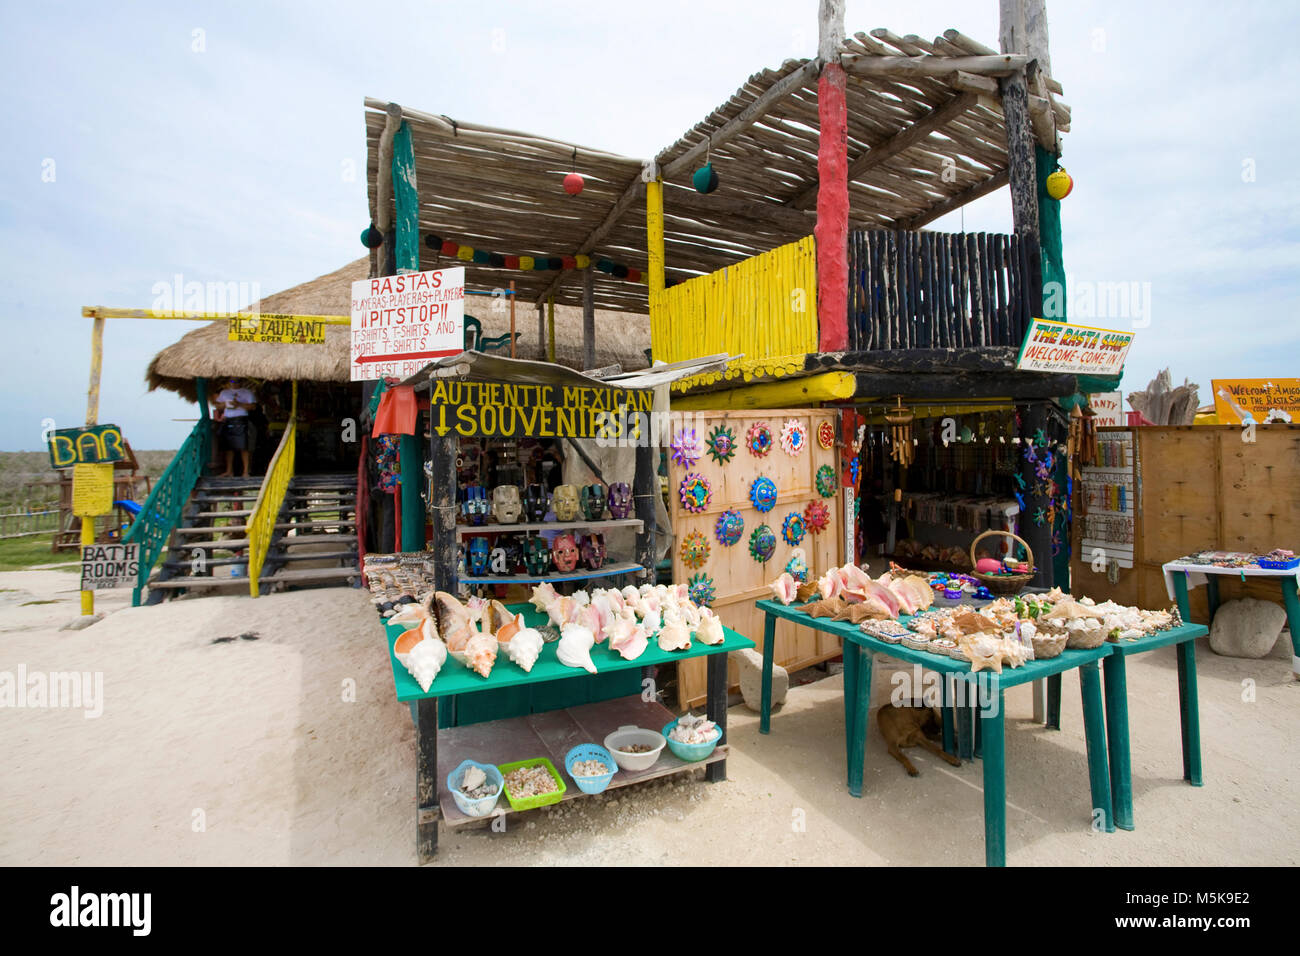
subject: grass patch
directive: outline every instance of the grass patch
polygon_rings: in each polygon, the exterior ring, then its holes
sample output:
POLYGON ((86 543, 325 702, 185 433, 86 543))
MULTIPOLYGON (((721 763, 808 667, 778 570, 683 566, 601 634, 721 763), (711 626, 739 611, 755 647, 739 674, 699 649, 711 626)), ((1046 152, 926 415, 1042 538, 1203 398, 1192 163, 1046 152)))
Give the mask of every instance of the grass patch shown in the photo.
POLYGON ((51 552, 52 534, 37 536, 0 540, 0 571, 11 571, 26 570, 36 565, 60 564, 59 570, 75 571, 79 573, 80 567, 79 555, 75 552, 51 552))
POLYGON ((22 602, 21 606, 46 605, 59 603, 57 600, 32 600, 34 601, 22 602))

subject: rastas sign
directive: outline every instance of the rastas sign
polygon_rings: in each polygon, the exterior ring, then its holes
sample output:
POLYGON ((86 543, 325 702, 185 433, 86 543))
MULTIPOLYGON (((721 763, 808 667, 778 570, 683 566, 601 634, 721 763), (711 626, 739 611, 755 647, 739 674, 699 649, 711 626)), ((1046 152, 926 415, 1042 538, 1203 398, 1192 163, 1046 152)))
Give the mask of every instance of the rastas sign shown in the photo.
POLYGON ((434 379, 431 391, 432 424, 438 435, 443 436, 453 433, 461 437, 533 437, 612 438, 626 416, 636 414, 649 415, 653 405, 653 390, 629 389, 612 386, 576 386, 450 381, 434 379))
POLYGON ((79 428, 59 429, 51 433, 47 443, 52 467, 58 469, 68 468, 78 464, 110 463, 125 460, 127 456, 124 439, 118 425, 104 424, 79 428))

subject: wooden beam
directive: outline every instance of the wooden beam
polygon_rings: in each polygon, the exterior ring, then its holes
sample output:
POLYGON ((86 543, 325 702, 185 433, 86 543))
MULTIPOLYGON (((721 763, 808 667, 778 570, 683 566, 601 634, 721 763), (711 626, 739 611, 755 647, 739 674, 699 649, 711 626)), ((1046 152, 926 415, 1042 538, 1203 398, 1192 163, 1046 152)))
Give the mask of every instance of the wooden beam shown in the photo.
POLYGON ((1010 396, 1017 400, 1044 400, 1073 394, 1077 385, 1077 376, 1051 373, 1036 373, 1011 370, 999 372, 982 372, 974 374, 919 374, 912 372, 860 372, 856 374, 856 397, 873 398, 902 394, 905 400, 940 400, 983 399, 1010 396))
POLYGON ((859 76, 910 77, 939 76, 948 76, 959 71, 986 76, 1006 76, 1024 68, 1028 58, 1020 55, 949 57, 927 55, 919 56, 884 56, 860 54, 850 54, 842 57, 842 62, 847 72, 859 76))
POLYGON ((856 392, 856 379, 852 372, 833 371, 824 373, 779 381, 749 385, 672 399, 673 411, 690 411, 716 409, 728 410, 807 407, 815 403, 839 401, 853 397, 856 392))
POLYGON ((923 212, 897 223, 894 228, 908 231, 917 230, 936 219, 1004 186, 1009 182, 1009 170, 1003 170, 996 173, 988 179, 940 202, 923 212))
POLYGON ((593 288, 593 270, 591 266, 583 270, 583 322, 584 368, 589 369, 595 367, 595 357, 596 351, 593 288))
POLYGON ((555 305, 554 294, 547 299, 547 330, 548 334, 547 347, 547 360, 553 364, 556 360, 555 317, 555 305))
POLYGON ((385 124, 379 138, 376 177, 377 181, 376 186, 377 200, 373 221, 388 242, 391 224, 390 211, 393 200, 392 161, 393 139, 402 123, 402 109, 398 104, 389 102, 385 107, 385 124))
POLYGON ((653 181, 646 183, 647 274, 648 289, 652 308, 656 296, 665 289, 664 211, 663 181, 657 177, 653 181))
MULTIPOLYGON (((966 92, 931 110, 903 130, 857 157, 848 167, 848 182, 859 181, 868 171, 909 148, 925 140, 933 132, 940 129, 975 106, 978 100, 978 93, 966 92)), ((790 201, 789 205, 798 209, 807 208, 808 203, 815 201, 818 190, 817 184, 813 184, 790 201)))
POLYGON ((668 210, 675 215, 680 209, 688 214, 697 212, 702 214, 715 216, 722 214, 749 219, 761 223, 768 223, 805 235, 811 233, 816 221, 815 209, 794 209, 787 205, 720 196, 716 192, 707 196, 700 195, 691 189, 673 188, 667 192, 666 201, 668 210))
POLYGON ((840 54, 845 31, 845 0, 820 0, 818 24, 819 28, 818 57, 825 63, 836 60, 840 54))

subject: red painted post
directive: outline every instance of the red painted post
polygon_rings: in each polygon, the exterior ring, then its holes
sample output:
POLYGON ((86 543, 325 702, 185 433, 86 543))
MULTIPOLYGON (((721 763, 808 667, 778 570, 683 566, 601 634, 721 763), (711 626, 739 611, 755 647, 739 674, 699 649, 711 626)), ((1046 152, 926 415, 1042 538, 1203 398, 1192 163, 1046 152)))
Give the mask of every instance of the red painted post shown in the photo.
POLYGON ((847 350, 848 346, 847 303, 848 279, 847 249, 849 201, 847 171, 847 130, 846 75, 839 63, 832 61, 825 65, 819 78, 818 93, 819 124, 817 220, 814 231, 817 253, 819 348, 822 352, 847 350))

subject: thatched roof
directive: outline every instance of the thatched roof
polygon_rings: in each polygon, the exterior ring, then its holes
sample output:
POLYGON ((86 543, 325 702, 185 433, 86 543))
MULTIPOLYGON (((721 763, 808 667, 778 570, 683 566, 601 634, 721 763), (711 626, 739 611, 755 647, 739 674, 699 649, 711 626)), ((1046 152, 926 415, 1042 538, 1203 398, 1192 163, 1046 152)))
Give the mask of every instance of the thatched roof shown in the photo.
MULTIPOLYGON (((165 388, 195 400, 194 378, 216 379, 230 377, 348 383, 350 379, 349 362, 350 329, 345 326, 327 326, 324 345, 289 345, 227 341, 227 322, 218 320, 193 330, 155 356, 145 375, 150 389, 165 388)), ((261 312, 306 315, 348 315, 351 308, 351 283, 368 277, 369 259, 363 256, 340 269, 260 300, 252 307, 261 312)), ((618 364, 626 370, 646 368, 645 350, 651 348, 648 316, 596 311, 596 367, 618 364)), ((579 308, 556 305, 556 362, 579 370, 583 368, 582 314, 579 308)), ((498 336, 510 332, 509 298, 467 294, 464 311, 480 320, 484 336, 498 336)), ((522 332, 516 354, 522 358, 543 358, 538 342, 536 309, 521 301, 516 307, 516 330, 522 332)))

